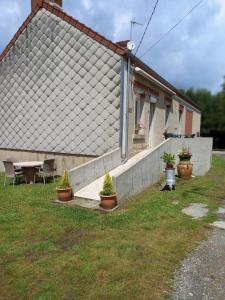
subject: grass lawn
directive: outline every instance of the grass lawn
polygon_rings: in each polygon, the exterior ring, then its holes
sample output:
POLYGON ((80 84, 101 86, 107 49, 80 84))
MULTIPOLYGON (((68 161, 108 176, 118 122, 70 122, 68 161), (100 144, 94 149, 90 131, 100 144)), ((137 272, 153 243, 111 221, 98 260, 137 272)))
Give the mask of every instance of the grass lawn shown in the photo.
POLYGON ((165 299, 170 288, 174 270, 178 267, 182 259, 195 247, 197 242, 205 238, 209 228, 207 224, 213 221, 214 217, 213 213, 221 200, 225 197, 224 183, 225 179, 225 162, 218 158, 214 157, 212 170, 204 177, 194 178, 189 181, 179 181, 175 192, 159 192, 157 185, 146 190, 128 201, 118 210, 111 214, 104 214, 77 208, 72 208, 50 203, 55 197, 55 184, 41 185, 17 185, 14 190, 10 185, 3 189, 3 174, 0 175, 0 299, 36 299, 40 300, 59 299, 165 299), (197 221, 181 214, 181 208, 192 202, 200 202, 209 204, 210 212, 207 217, 197 221), (172 204, 173 201, 179 201, 179 205, 172 204))

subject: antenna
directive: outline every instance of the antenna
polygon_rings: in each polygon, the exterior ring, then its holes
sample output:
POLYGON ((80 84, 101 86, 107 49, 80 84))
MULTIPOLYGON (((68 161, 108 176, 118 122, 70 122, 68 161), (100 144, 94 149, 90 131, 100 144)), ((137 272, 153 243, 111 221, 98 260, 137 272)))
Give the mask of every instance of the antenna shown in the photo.
POLYGON ((133 31, 133 27, 136 25, 142 26, 144 25, 140 23, 135 20, 135 18, 133 18, 130 22, 130 41, 132 41, 133 31))

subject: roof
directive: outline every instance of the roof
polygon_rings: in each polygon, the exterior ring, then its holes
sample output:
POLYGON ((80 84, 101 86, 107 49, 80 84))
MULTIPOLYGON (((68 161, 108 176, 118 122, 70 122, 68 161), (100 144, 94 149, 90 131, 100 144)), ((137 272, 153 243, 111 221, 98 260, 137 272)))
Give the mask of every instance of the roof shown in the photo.
POLYGON ((55 15, 57 16, 68 23, 92 38, 101 44, 110 49, 116 53, 121 56, 125 55, 127 51, 122 47, 115 43, 114 43, 102 35, 96 32, 82 23, 67 14, 59 8, 55 6, 53 6, 41 0, 34 10, 31 13, 23 23, 12 39, 1 54, 0 57, 0 61, 2 60, 13 46, 20 35, 26 28, 29 24, 32 19, 41 8, 43 8, 55 15))
POLYGON ((133 56, 131 57, 131 61, 135 66, 139 67, 152 76, 163 84, 167 87, 175 92, 177 96, 184 100, 184 101, 188 103, 199 111, 200 111, 200 109, 198 105, 196 104, 190 99, 182 93, 176 88, 162 77, 156 72, 147 65, 142 61, 135 56, 133 56))
MULTIPOLYGON (((29 24, 32 19, 36 14, 39 10, 43 8, 65 21, 98 42, 111 50, 121 56, 128 56, 128 51, 126 47, 127 41, 123 41, 121 42, 115 43, 85 25, 67 14, 59 8, 51 5, 47 3, 43 0, 39 0, 37 7, 35 8, 23 23, 12 39, 1 54, 0 57, 0 63, 7 54, 11 48, 12 48, 16 41, 29 24)), ((141 68, 169 88, 175 91, 178 96, 185 101, 200 111, 200 109, 194 102, 184 95, 172 85, 152 69, 142 61, 136 57, 137 56, 132 55, 131 60, 135 65, 141 68)))

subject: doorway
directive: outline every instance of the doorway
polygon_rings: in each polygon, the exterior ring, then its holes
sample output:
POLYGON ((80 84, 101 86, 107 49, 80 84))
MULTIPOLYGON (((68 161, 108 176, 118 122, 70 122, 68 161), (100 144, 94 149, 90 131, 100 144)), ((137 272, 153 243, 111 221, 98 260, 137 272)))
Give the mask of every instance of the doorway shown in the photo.
POLYGON ((186 115, 185 130, 185 135, 192 135, 192 131, 193 119, 193 111, 192 111, 188 109, 186 111, 186 115))

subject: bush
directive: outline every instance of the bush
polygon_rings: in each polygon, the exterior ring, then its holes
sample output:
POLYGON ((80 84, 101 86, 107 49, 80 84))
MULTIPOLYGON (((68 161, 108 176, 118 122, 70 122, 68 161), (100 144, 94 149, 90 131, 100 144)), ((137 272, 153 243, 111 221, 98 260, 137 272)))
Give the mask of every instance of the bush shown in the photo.
POLYGON ((70 187, 69 176, 68 170, 64 170, 63 176, 61 178, 59 182, 59 188, 63 189, 66 188, 70 187))
POLYGON ((106 173, 103 186, 103 189, 100 194, 105 196, 109 196, 113 194, 114 194, 113 187, 112 179, 109 173, 106 173))

